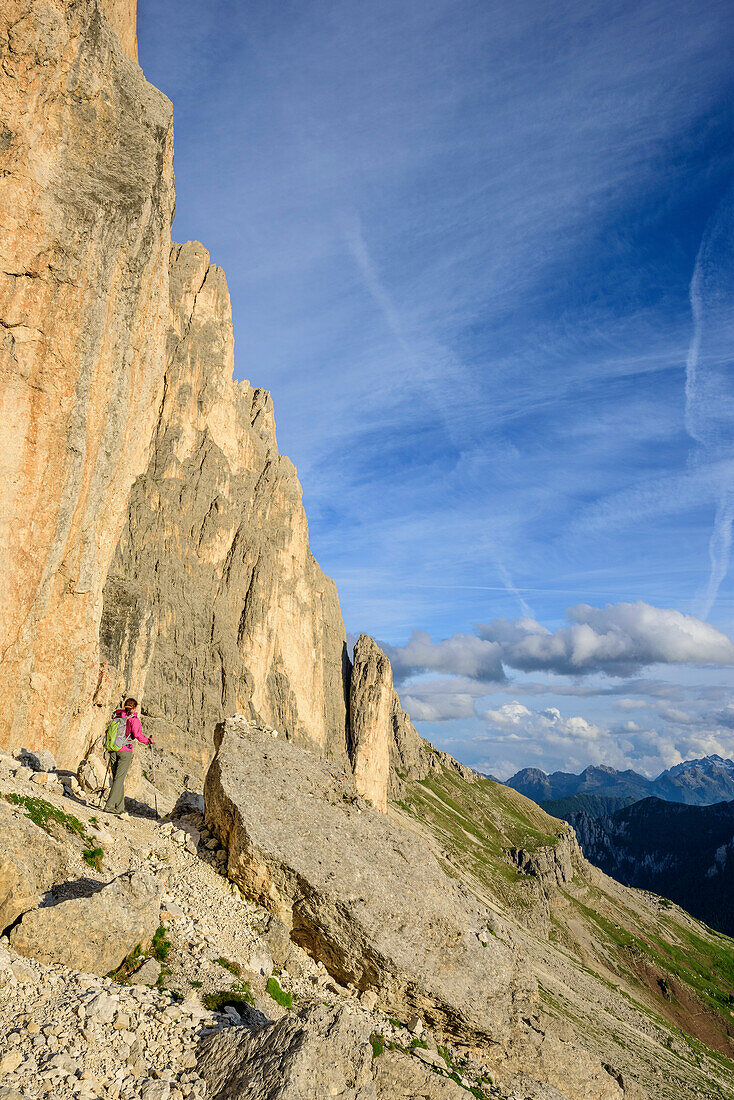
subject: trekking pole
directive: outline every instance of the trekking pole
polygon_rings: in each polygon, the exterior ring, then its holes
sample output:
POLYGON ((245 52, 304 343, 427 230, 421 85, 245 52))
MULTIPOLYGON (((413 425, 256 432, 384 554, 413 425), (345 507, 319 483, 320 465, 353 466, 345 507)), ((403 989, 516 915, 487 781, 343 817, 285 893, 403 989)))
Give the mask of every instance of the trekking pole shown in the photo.
POLYGON ((156 820, 159 820, 158 808, 157 805, 157 791, 155 783, 155 775, 154 758, 153 745, 152 740, 149 742, 151 757, 151 768, 152 784, 154 792, 154 800, 156 820))
POLYGON ((109 753, 107 753, 107 763, 105 775, 99 797, 98 808, 101 810, 108 778, 111 774, 111 758, 109 753))

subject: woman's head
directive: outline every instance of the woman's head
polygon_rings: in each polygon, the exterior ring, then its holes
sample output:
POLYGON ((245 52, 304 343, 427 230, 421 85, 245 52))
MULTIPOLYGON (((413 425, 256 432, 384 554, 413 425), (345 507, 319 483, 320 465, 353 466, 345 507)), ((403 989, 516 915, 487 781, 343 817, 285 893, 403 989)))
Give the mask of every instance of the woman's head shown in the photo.
POLYGON ((136 710, 137 706, 137 700, 132 697, 128 697, 124 703, 124 709, 128 714, 132 714, 136 710))

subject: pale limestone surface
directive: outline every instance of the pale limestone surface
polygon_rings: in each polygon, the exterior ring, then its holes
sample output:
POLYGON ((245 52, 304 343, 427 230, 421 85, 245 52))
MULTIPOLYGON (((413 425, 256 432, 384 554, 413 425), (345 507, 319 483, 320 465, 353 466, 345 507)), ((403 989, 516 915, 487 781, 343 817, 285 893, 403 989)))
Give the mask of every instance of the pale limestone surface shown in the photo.
MULTIPOLYGON (((198 1071, 207 1083, 209 1100, 322 1100, 327 1096, 348 1100, 464 1100, 468 1093, 453 1081, 435 1074, 402 1052, 386 1051, 378 1058, 373 1058, 367 1021, 350 1015, 340 1006, 312 1005, 252 1035, 243 1029, 222 1031, 205 1039, 200 1047, 198 1071)), ((534 1096, 551 1100, 565 1100, 556 1090, 545 1092, 541 1089, 534 1096)))
POLYGON ((0 259, 0 469, 4 502, 0 519, 0 653, 0 745, 51 748, 62 765, 78 762, 95 715, 92 700, 99 674, 98 637, 103 585, 124 517, 123 503, 145 462, 165 366, 165 336, 168 325, 168 260, 173 207, 172 108, 166 97, 146 82, 139 68, 125 53, 95 0, 8 0, 0 11, 1 90, 4 124, 0 141, 0 202, 3 212, 0 259))
POLYGON ((111 26, 115 31, 126 54, 137 63, 138 57, 137 26, 137 0, 101 0, 104 11, 111 26))
POLYGON ((523 1013, 529 1014, 535 994, 535 983, 512 949, 486 933, 489 914, 443 872, 434 856, 414 835, 357 799, 351 782, 334 768, 282 739, 260 733, 239 717, 223 722, 217 731, 218 750, 207 776, 205 791, 207 821, 229 852, 227 871, 248 893, 284 921, 295 941, 323 962, 338 980, 364 990, 375 989, 396 1012, 414 1011, 447 1032, 499 1042, 507 1041, 523 1013))
POLYGON ((10 933, 11 946, 20 954, 47 964, 59 964, 88 973, 104 975, 118 967, 136 945, 149 943, 158 926, 163 880, 149 871, 139 870, 120 876, 90 896, 75 898, 27 912, 10 933))
POLYGON ((26 817, 23 810, 14 808, 5 801, 0 800, 0 921, 0 933, 14 922, 20 915, 37 905, 41 896, 55 884, 63 881, 69 872, 69 864, 64 847, 26 817))
POLYGON ((216 721, 240 709, 336 759, 346 760, 346 637, 335 586, 320 570, 310 551, 300 486, 292 463, 278 452, 270 394, 232 379, 234 356, 230 302, 225 277, 201 244, 191 243, 173 248, 171 259, 171 316, 165 384, 148 467, 133 487, 128 513, 107 584, 101 637, 103 656, 141 700, 159 747, 177 755, 202 778, 212 752, 211 732, 216 721))
POLYGON ((390 722, 393 693, 392 671, 389 661, 372 639, 366 635, 361 635, 354 647, 353 662, 350 684, 350 752, 356 787, 359 793, 371 802, 376 809, 383 813, 387 813, 387 803, 390 763, 390 745, 392 734, 390 722))

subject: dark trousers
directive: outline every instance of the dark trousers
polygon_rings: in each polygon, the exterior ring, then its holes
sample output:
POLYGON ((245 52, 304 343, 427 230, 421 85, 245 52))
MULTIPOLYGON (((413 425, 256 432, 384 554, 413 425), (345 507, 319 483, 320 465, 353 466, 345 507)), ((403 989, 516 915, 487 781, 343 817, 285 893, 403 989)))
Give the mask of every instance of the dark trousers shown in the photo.
POLYGON ((124 788, 126 776, 133 759, 133 753, 128 751, 121 751, 114 754, 112 766, 113 772, 113 781, 105 808, 108 811, 119 814, 125 811, 124 788))

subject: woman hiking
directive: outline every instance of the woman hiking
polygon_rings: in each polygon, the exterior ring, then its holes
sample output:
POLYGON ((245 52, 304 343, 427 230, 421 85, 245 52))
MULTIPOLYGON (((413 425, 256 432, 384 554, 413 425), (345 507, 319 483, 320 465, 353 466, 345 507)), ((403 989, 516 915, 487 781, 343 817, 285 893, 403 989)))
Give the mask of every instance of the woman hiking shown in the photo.
POLYGON ((143 734, 140 720, 136 712, 137 700, 131 697, 125 699, 123 708, 114 711, 113 720, 126 718, 126 722, 121 745, 118 741, 112 754, 113 781, 105 808, 105 811, 116 816, 122 816, 125 811, 124 788, 126 776, 132 762, 134 741, 136 740, 146 745, 152 742, 143 734))

